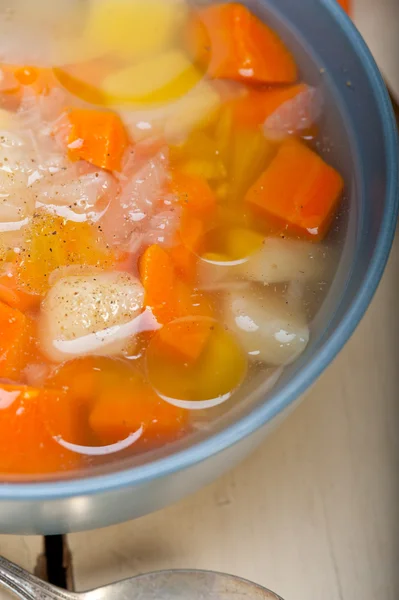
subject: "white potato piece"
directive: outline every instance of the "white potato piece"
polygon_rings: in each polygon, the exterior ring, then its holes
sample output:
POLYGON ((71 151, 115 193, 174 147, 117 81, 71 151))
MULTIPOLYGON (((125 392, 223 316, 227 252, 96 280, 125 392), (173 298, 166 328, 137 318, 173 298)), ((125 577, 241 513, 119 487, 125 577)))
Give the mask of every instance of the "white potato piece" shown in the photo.
POLYGON ((180 0, 91 0, 85 37, 104 54, 110 53, 124 60, 134 59, 135 60, 158 53, 171 45, 186 15, 187 7, 184 1, 180 0))
POLYGON ((276 238, 271 237, 264 240, 262 248, 236 269, 242 276, 250 280, 266 284, 285 283, 294 280, 304 281, 315 280, 322 277, 326 267, 326 249, 319 245, 304 241, 276 238))
POLYGON ((113 355, 121 353, 127 342, 131 342, 132 337, 142 329, 140 320, 144 299, 144 290, 139 280, 127 273, 115 272, 103 273, 91 275, 70 276, 59 279, 50 290, 42 305, 40 329, 41 348, 51 360, 59 362, 87 354, 98 355, 113 355))
POLYGON ((253 360, 261 361, 271 366, 283 366, 292 363, 305 349, 309 340, 309 330, 305 316, 297 307, 293 308, 284 298, 269 290, 262 290, 262 295, 256 294, 253 290, 245 293, 233 292, 226 295, 224 305, 224 312, 226 325, 237 337, 243 348, 253 360))

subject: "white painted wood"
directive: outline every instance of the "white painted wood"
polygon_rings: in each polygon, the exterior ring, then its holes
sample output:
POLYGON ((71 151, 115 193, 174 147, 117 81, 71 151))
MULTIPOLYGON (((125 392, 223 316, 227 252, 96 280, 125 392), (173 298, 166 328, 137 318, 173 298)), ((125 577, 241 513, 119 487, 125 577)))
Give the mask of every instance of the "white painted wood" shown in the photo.
MULTIPOLYGON (((399 333, 399 243, 397 239, 383 282, 367 315, 351 341, 313 389, 300 407, 265 443, 262 448, 243 465, 208 488, 168 509, 130 523, 104 530, 70 536, 78 589, 89 588, 119 578, 154 569, 192 567, 224 571, 243 576, 270 587, 289 600, 397 600, 399 596, 399 381, 398 347, 399 333)), ((384 71, 399 95, 399 0, 356 0, 356 19, 384 71)))

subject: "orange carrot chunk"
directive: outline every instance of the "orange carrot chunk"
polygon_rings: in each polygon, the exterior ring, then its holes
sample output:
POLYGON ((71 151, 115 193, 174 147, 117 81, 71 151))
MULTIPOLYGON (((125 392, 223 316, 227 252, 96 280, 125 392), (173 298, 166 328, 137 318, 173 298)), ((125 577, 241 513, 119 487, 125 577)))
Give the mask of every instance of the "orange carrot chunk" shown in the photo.
POLYGON ((39 308, 42 297, 38 295, 26 293, 25 291, 21 290, 16 275, 10 272, 0 275, 0 301, 13 308, 15 308, 23 312, 39 308))
POLYGON ((185 173, 182 171, 175 171, 172 175, 170 190, 172 193, 176 194, 182 207, 188 209, 196 214, 206 216, 212 213, 216 206, 216 196, 206 180, 198 176, 185 173))
POLYGON ((139 265, 141 280, 145 290, 145 304, 150 307, 158 321, 162 324, 166 323, 176 318, 175 314, 176 310, 174 298, 176 279, 176 275, 172 261, 167 252, 159 246, 154 244, 147 249, 142 256, 139 265))
POLYGON ((198 258, 193 252, 183 244, 179 235, 177 235, 176 245, 168 249, 168 253, 172 261, 177 274, 182 280, 191 285, 195 282, 196 279, 198 258))
POLYGON ((343 189, 343 179, 337 171, 327 164, 315 153, 297 140, 289 140, 282 144, 276 156, 266 170, 249 190, 245 198, 246 202, 257 209, 273 222, 284 227, 287 231, 305 238, 316 240, 322 239, 326 234, 343 189))
POLYGON ((201 177, 178 170, 173 172, 169 188, 171 193, 176 195, 183 210, 180 226, 176 241, 176 245, 169 249, 168 253, 179 276, 185 281, 191 284, 195 282, 196 274, 197 258, 195 254, 200 250, 200 243, 204 236, 207 226, 211 226, 211 221, 214 217, 217 204, 216 196, 206 180, 201 177))
POLYGON ((33 336, 33 322, 19 310, 13 308, 0 301, 0 377, 3 378, 17 379, 29 360, 33 346, 32 338, 33 336))
MULTIPOLYGON (((151 308, 153 313, 160 324, 164 325, 183 317, 210 317, 214 313, 206 297, 194 291, 191 287, 179 279, 171 257, 167 252, 157 245, 153 245, 146 250, 140 261, 140 269, 141 279, 146 292, 145 303, 151 308)), ((208 325, 199 319, 195 326, 182 327, 178 338, 166 334, 165 342, 173 349, 177 347, 179 354, 185 356, 187 360, 196 360, 200 355, 210 334, 208 325)))
POLYGON ((200 47, 193 50, 195 58, 201 62, 206 61, 209 76, 216 78, 222 78, 248 82, 265 83, 294 83, 297 78, 297 70, 293 57, 275 32, 263 23, 244 6, 237 3, 228 3, 209 6, 193 14, 189 28, 192 33, 192 44, 200 44, 200 47))
POLYGON ((73 108, 68 111, 68 117, 70 124, 70 129, 68 143, 68 156, 72 161, 83 160, 103 169, 120 171, 123 154, 128 145, 128 137, 123 124, 119 116, 112 112, 73 108))
POLYGON ((104 391, 94 405, 89 417, 89 423, 92 430, 103 444, 111 444, 124 439, 142 428, 142 437, 145 441, 154 440, 165 442, 175 440, 183 430, 187 422, 187 411, 175 407, 160 399, 148 384, 139 381, 132 385, 128 384, 104 391))
POLYGON ((48 410, 52 408, 56 409, 59 401, 66 394, 59 390, 52 390, 38 389, 26 386, 0 385, 0 474, 46 474, 78 467, 80 460, 79 456, 61 447, 52 437, 43 423, 48 410))

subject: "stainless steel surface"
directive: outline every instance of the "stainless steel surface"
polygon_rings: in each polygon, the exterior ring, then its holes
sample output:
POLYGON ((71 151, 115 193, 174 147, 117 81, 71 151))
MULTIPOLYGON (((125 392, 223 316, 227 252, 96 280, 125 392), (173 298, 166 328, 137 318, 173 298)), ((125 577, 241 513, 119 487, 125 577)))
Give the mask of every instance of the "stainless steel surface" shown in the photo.
POLYGON ((236 600, 282 600, 282 598, 271 591, 245 580, 233 576, 206 571, 175 570, 156 572, 142 575, 121 581, 83 593, 72 593, 55 587, 37 578, 18 566, 0 556, 0 582, 14 594, 23 600, 206 600, 228 600, 232 598, 236 600))

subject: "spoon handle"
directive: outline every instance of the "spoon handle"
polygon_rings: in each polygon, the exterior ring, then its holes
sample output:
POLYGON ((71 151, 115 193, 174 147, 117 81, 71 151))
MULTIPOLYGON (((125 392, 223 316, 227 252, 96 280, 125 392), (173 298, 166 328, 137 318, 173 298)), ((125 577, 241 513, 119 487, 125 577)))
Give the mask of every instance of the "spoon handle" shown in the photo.
POLYGON ((72 600, 77 597, 73 594, 56 588, 50 584, 39 579, 15 564, 0 556, 0 583, 14 594, 23 600, 72 600))

